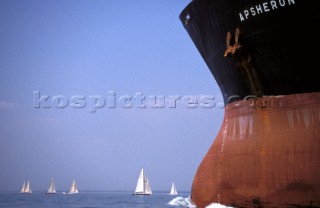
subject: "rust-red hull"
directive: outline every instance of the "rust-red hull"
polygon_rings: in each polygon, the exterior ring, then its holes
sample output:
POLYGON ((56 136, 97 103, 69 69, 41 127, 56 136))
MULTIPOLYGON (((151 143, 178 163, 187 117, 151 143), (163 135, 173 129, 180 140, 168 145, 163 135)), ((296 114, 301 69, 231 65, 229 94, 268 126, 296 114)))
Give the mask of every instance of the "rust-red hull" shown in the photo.
POLYGON ((213 202, 240 207, 283 207, 308 206, 320 207, 320 121, 320 93, 307 93, 282 96, 267 96, 250 100, 234 102, 226 106, 223 124, 217 136, 201 164, 195 176, 192 188, 192 201, 200 208, 204 207, 213 202))

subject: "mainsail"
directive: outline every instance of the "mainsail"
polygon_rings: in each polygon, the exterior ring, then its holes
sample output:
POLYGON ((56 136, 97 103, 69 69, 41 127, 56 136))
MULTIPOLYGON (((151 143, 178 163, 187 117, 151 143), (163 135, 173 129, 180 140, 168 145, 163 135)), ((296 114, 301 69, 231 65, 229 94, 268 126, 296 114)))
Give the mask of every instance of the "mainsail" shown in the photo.
POLYGON ((172 183, 171 190, 169 194, 170 195, 177 195, 178 194, 177 191, 176 187, 173 181, 172 183))
POLYGON ((142 169, 139 176, 137 183, 137 184, 134 195, 151 195, 152 193, 151 186, 147 177, 145 176, 144 171, 143 169, 142 169))
POLYGON ((47 192, 45 193, 50 194, 55 194, 56 193, 55 184, 53 178, 52 179, 47 192))
POLYGON ((74 179, 70 189, 69 194, 77 194, 78 193, 78 189, 76 184, 75 179, 74 179))
POLYGON ((24 193, 32 193, 30 182, 28 180, 24 193))
POLYGON ((21 189, 20 193, 24 193, 25 191, 25 182, 24 180, 23 185, 21 189))

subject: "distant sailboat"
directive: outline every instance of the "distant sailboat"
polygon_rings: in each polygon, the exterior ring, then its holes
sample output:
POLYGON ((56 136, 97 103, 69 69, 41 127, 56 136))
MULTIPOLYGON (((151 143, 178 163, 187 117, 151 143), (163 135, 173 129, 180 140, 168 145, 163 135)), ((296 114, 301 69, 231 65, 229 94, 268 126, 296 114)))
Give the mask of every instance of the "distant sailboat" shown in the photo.
POLYGON ((177 195, 178 193, 175 185, 173 181, 172 183, 171 190, 169 194, 170 195, 177 195))
POLYGON ((134 195, 152 195, 151 187, 148 179, 145 175, 144 172, 143 168, 141 171, 138 179, 137 184, 134 195))
POLYGON ((28 181, 26 185, 24 180, 22 188, 20 192, 21 193, 31 194, 32 192, 30 182, 28 181))
POLYGON ((45 193, 48 194, 56 194, 55 184, 53 178, 52 179, 47 192, 45 193))
POLYGON ((70 188, 69 192, 63 192, 63 194, 75 194, 79 193, 78 190, 75 180, 73 180, 73 182, 70 188))

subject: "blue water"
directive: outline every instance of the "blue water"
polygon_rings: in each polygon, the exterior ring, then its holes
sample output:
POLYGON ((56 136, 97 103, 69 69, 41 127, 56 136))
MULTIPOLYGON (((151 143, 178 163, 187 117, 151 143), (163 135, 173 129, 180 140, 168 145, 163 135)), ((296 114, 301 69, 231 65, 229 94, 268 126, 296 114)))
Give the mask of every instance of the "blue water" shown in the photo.
MULTIPOLYGON (((66 195, 59 193, 52 195, 48 195, 41 192, 35 192, 31 194, 24 194, 16 193, 10 192, 12 193, 0 193, 0 207, 11 208, 164 208, 185 207, 187 206, 175 205, 169 205, 168 203, 172 200, 178 197, 176 196, 171 196, 164 192, 155 192, 150 196, 138 196, 132 195, 131 196, 132 192, 82 192, 78 194, 66 195)), ((178 195, 181 197, 188 197, 190 193, 183 193, 178 195)))

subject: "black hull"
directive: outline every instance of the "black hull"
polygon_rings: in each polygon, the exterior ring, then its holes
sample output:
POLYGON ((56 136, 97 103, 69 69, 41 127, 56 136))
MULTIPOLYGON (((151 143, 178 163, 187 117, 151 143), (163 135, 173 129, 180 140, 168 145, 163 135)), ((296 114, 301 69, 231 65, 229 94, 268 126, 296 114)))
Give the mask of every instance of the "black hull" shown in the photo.
POLYGON ((320 46, 319 36, 320 20, 320 9, 319 2, 307 0, 232 0, 194 0, 180 13, 180 18, 186 29, 212 73, 220 88, 224 98, 225 104, 251 96, 261 97, 265 95, 283 95, 314 92, 319 92, 320 88, 318 75, 319 63, 318 57, 320 46), (224 53, 226 49, 226 36, 229 31, 232 36, 231 45, 234 39, 236 27, 240 29, 239 43, 242 47, 234 54, 224 58, 224 53), (247 11, 249 13, 246 20, 247 11))

